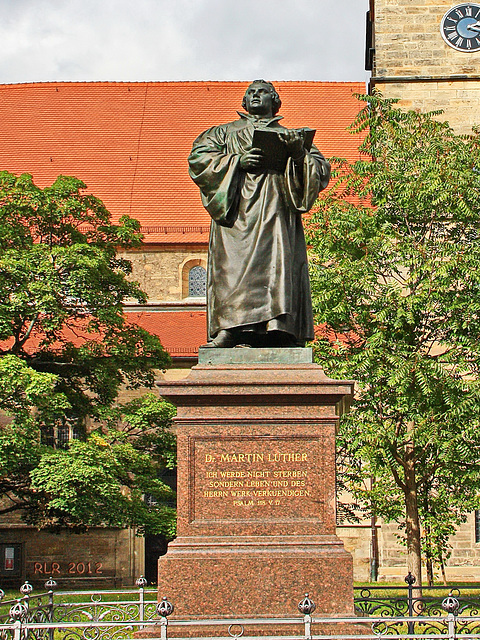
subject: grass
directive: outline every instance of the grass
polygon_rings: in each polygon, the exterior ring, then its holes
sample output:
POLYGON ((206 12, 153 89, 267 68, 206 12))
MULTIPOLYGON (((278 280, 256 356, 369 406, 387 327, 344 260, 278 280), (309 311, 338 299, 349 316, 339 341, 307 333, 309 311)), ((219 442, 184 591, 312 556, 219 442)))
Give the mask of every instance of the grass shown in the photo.
MULTIPOLYGON (((104 594, 105 602, 112 602, 127 601, 138 602, 139 596, 138 589, 133 588, 132 593, 126 594, 120 589, 102 589, 72 592, 61 596, 61 600, 55 597, 55 602, 74 605, 81 602, 90 604, 90 593, 104 594)), ((388 610, 388 600, 400 597, 405 598, 407 594, 407 589, 405 584, 401 582, 394 583, 390 582, 382 583, 365 583, 355 582, 354 587, 370 589, 373 597, 379 600, 385 599, 385 607, 384 612, 388 610), (375 593, 376 587, 387 587, 380 590, 375 593)), ((427 633, 433 635, 445 635, 445 624, 434 622, 426 628, 415 625, 415 633, 427 633)), ((474 593, 480 597, 480 585, 469 583, 452 583, 449 588, 460 588, 463 595, 470 595, 474 593)), ((458 627, 458 632, 471 634, 480 633, 479 623, 472 621, 458 627)), ((108 627, 108 636, 117 635, 119 639, 126 637, 130 631, 122 626, 116 626, 112 620, 112 627, 108 627)), ((392 633, 406 634, 408 630, 407 623, 395 623, 391 618, 392 633)), ((71 635, 70 631, 63 629, 56 629, 54 633, 54 640, 63 640, 71 635)), ((15 600, 22 597, 18 590, 8 589, 3 604, 7 600, 15 600)), ((145 595, 145 601, 151 603, 156 601, 156 590, 152 587, 145 595)), ((446 589, 429 589, 427 593, 434 596, 446 597, 446 589)), ((45 593, 45 589, 36 589, 32 592, 31 597, 45 593)), ((379 616, 382 612, 381 603, 374 615, 379 616)), ((106 622, 113 612, 101 618, 106 622)), ((387 625, 389 621, 388 615, 384 620, 387 625)), ((468 617, 468 609, 463 615, 468 617)), ((59 588, 58 593, 63 593, 59 588)), ((105 603, 101 600, 100 605, 105 603)))

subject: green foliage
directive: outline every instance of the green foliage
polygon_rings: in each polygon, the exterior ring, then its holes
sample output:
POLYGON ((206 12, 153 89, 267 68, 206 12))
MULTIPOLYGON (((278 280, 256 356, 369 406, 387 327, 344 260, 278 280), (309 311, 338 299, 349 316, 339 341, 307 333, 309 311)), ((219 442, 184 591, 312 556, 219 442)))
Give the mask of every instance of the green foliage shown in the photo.
MULTIPOLYGON (((347 460, 346 479, 354 493, 374 513, 390 520, 404 519, 412 507, 423 522, 424 543, 428 532, 445 556, 448 537, 471 509, 479 507, 480 465, 480 169, 480 136, 476 131, 468 136, 457 136, 447 123, 436 120, 434 113, 403 112, 379 95, 358 97, 367 104, 350 128, 365 135, 358 161, 351 163, 335 158, 335 186, 322 196, 310 222, 308 233, 312 251, 312 288, 317 322, 323 327, 314 348, 320 362, 331 376, 353 378, 358 382, 357 398, 351 413, 342 420, 340 446, 347 460), (368 477, 375 477, 373 490, 366 481, 368 477)), ((407 547, 412 534, 407 525, 407 547)))
POLYGON ((85 184, 75 178, 60 176, 51 187, 39 189, 28 174, 17 177, 7 172, 0 172, 0 349, 0 355, 10 353, 20 356, 36 370, 58 374, 62 393, 66 394, 76 414, 82 416, 95 413, 96 407, 113 402, 121 384, 136 388, 153 383, 153 368, 163 368, 168 362, 168 357, 157 338, 126 320, 122 312, 122 304, 129 298, 145 303, 146 297, 137 284, 126 279, 131 272, 131 262, 116 256, 117 248, 137 246, 140 242, 139 223, 125 215, 117 226, 111 224, 109 214, 100 200, 83 192, 85 184))
POLYGON ((65 450, 46 450, 31 473, 33 500, 33 507, 28 518, 29 522, 55 529, 63 527, 81 531, 87 527, 105 525, 117 527, 136 525, 140 533, 162 533, 171 538, 175 533, 174 493, 157 477, 158 470, 166 466, 175 467, 175 440, 169 429, 175 408, 149 393, 140 399, 104 410, 105 418, 85 441, 73 440, 65 450), (151 498, 147 503, 144 499, 145 493, 151 498))
POLYGON ((172 500, 171 490, 156 479, 159 469, 174 465, 174 438, 168 430, 173 408, 150 395, 123 406, 114 406, 120 387, 134 389, 153 386, 155 370, 163 368, 170 362, 157 337, 124 319, 123 305, 126 300, 146 301, 146 294, 130 279, 131 262, 117 256, 117 249, 140 246, 139 223, 125 215, 116 226, 111 223, 109 212, 98 198, 85 193, 85 184, 75 178, 60 176, 51 187, 39 188, 28 174, 18 176, 0 171, 0 409, 7 417, 5 426, 0 428, 0 513, 21 509, 27 520, 41 527, 82 529, 101 524, 116 526, 135 525, 146 531, 173 533, 173 509, 164 503, 172 500), (50 439, 59 427, 73 421, 84 439, 56 449, 50 439), (149 507, 141 497, 147 490, 157 501, 149 507), (102 431, 86 437, 86 424, 97 426, 102 431))
POLYGON ((36 372, 16 356, 7 355, 0 358, 0 410, 6 418, 6 425, 0 429, 0 494, 3 498, 3 510, 7 512, 20 507, 28 507, 31 493, 29 474, 39 462, 41 454, 40 440, 42 424, 53 422, 67 410, 69 405, 64 395, 55 391, 56 379, 52 374, 36 372))

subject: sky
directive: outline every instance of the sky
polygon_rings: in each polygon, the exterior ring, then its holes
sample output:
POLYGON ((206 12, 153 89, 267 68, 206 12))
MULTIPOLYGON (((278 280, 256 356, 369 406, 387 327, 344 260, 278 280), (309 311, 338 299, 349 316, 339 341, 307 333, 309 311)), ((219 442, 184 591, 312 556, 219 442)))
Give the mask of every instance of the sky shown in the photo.
POLYGON ((365 22, 368 0, 0 0, 0 83, 16 83, 50 81, 164 81, 187 80, 250 80, 258 77, 275 80, 365 81, 369 78, 364 68, 365 22))

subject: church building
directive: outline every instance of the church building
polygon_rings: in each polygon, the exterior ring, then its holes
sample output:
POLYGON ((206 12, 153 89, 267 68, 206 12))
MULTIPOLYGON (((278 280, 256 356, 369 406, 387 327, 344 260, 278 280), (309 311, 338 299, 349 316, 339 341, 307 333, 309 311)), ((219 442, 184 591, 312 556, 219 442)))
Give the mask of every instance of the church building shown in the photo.
POLYGON ((371 71, 370 90, 377 89, 386 97, 400 98, 400 107, 425 111, 444 110, 443 117, 460 133, 470 133, 472 125, 480 123, 479 107, 480 99, 480 4, 472 2, 457 3, 449 0, 371 0, 367 20, 366 68, 371 71))
MULTIPOLYGON (((126 256, 133 264, 133 277, 148 295, 148 304, 126 303, 125 312, 129 319, 158 336, 172 358, 174 366, 164 374, 167 379, 183 377, 196 362, 199 345, 206 342, 205 278, 210 219, 202 205, 198 189, 189 177, 187 159, 195 138, 210 126, 236 120, 248 82, 51 83, 0 85, 0 111, 2 126, 2 144, 0 148, 0 168, 16 174, 31 173, 36 184, 42 187, 53 183, 59 174, 75 176, 86 183, 90 192, 102 199, 115 222, 125 213, 140 221, 143 238, 142 248, 128 251, 126 256)), ((129 585, 142 573, 155 580, 156 562, 161 540, 137 538, 132 530, 99 530, 76 536, 53 535, 26 527, 18 518, 4 516, 0 522, 0 580, 27 578, 41 585, 51 574, 62 585, 96 583, 114 586, 129 585)), ((359 137, 346 131, 360 107, 354 94, 365 93, 364 83, 274 82, 282 100, 282 124, 289 128, 306 126, 316 129, 315 143, 325 156, 343 156, 351 161, 358 158, 359 137)))
MULTIPOLYGON (((235 120, 248 82, 224 82, 62 83, 0 84, 0 111, 2 126, 0 168, 15 173, 30 172, 39 186, 51 184, 59 174, 76 176, 88 185, 88 190, 103 200, 115 220, 125 213, 139 220, 144 238, 142 247, 126 254, 133 264, 133 277, 148 294, 148 304, 126 303, 125 312, 129 318, 156 335, 172 356, 174 366, 164 374, 167 379, 184 377, 197 360, 198 347, 206 341, 205 276, 210 220, 200 201, 198 190, 188 176, 187 159, 194 139, 210 126, 235 120)), ((358 157, 359 137, 346 131, 361 106, 353 96, 377 89, 386 97, 400 98, 400 107, 425 111, 443 109, 445 117, 459 133, 469 132, 473 124, 480 124, 480 3, 439 0, 371 0, 367 17, 366 68, 372 73, 368 89, 361 83, 274 82, 282 100, 282 124, 289 128, 307 126, 316 129, 315 143, 326 157, 334 155, 353 160, 358 157)), ((0 519, 0 582, 6 577, 42 582, 52 574, 64 588, 69 584, 131 585, 141 573, 154 574, 159 541, 136 537, 134 531, 100 530, 79 536, 58 536, 35 531, 17 520, 0 519)), ((453 552, 447 567, 447 577, 466 581, 480 579, 480 518, 476 512, 452 539, 453 552)), ((404 548, 397 542, 395 524, 375 523, 379 546, 379 579, 402 579, 406 572, 404 548)), ((355 525, 339 524, 338 534, 354 557, 355 580, 369 580, 371 557, 371 521, 365 521, 355 525)))

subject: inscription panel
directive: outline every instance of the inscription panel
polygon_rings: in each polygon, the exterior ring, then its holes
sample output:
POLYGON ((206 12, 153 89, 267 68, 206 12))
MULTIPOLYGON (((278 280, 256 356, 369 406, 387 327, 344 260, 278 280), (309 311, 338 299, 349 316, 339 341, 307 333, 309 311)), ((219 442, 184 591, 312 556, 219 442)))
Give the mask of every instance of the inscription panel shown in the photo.
POLYGON ((193 467, 193 477, 191 520, 270 520, 283 521, 287 520, 322 519, 324 505, 321 442, 318 438, 298 436, 273 437, 253 436, 233 437, 203 437, 193 438, 191 444, 191 459, 193 467))

